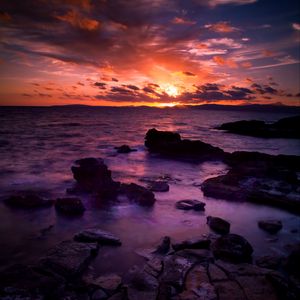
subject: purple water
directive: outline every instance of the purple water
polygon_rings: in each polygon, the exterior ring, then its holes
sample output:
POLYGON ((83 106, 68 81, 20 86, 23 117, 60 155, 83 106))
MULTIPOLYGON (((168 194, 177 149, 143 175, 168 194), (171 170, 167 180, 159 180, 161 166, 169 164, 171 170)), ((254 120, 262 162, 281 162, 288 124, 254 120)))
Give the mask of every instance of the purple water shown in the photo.
POLYGON ((63 240, 72 238, 75 233, 85 228, 96 226, 114 233, 121 238, 123 244, 120 248, 103 247, 92 265, 93 273, 114 272, 123 273, 134 264, 137 264, 143 260, 134 252, 138 249, 153 246, 163 235, 170 235, 173 239, 178 240, 210 233, 209 229, 206 225, 206 215, 223 217, 231 222, 231 232, 240 234, 246 237, 255 249, 254 256, 272 252, 283 253, 285 244, 300 240, 299 234, 291 233, 291 229, 300 228, 300 217, 274 208, 246 203, 236 203, 204 197, 199 186, 206 178, 225 173, 228 167, 220 162, 208 162, 197 164, 164 159, 148 154, 143 145, 145 133, 150 128, 177 131, 185 138, 198 139, 231 152, 236 150, 257 151, 273 154, 289 154, 300 155, 300 142, 296 140, 254 138, 225 133, 212 129, 221 123, 243 119, 256 119, 271 122, 287 116, 287 114, 271 113, 224 111, 204 111, 192 109, 112 108, 62 107, 60 108, 0 108, 1 127, 0 132, 0 196, 1 200, 15 191, 32 190, 47 198, 54 198, 65 195, 66 188, 71 187, 73 180, 70 168, 74 160, 85 157, 102 157, 113 173, 114 179, 126 182, 146 183, 139 181, 145 177, 171 176, 169 193, 156 193, 157 202, 152 209, 145 209, 126 202, 110 206, 104 206, 85 195, 82 199, 87 209, 83 217, 71 219, 58 216, 53 208, 33 211, 12 210, 0 203, 0 265, 4 267, 10 264, 20 262, 29 263, 34 262, 49 248, 63 240), (258 228, 257 220, 265 218, 277 218, 282 220, 284 228, 277 235, 278 241, 270 240, 271 236, 258 228), (198 199, 206 203, 206 211, 202 213, 177 210, 174 206, 175 202, 183 199, 198 199), (116 154, 114 146, 128 144, 139 151, 128 154, 116 154), (55 225, 42 237, 40 230, 51 225, 55 225))

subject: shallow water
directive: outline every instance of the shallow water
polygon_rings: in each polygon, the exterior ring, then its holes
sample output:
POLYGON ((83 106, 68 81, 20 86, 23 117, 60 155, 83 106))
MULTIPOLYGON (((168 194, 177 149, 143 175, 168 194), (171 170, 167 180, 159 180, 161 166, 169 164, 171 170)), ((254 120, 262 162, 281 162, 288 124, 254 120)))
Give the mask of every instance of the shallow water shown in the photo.
POLYGON ((246 203, 236 203, 204 197, 199 186, 206 178, 225 173, 228 167, 220 162, 207 162, 200 164, 163 159, 157 156, 148 154, 143 145, 145 133, 150 128, 177 131, 185 138, 199 139, 230 152, 238 150, 257 151, 273 154, 289 154, 300 155, 300 144, 297 140, 252 138, 219 131, 212 129, 221 123, 243 119, 257 119, 272 122, 288 115, 252 112, 206 111, 187 109, 113 108, 85 108, 64 107, 60 108, 0 108, 0 158, 0 195, 1 199, 19 190, 33 190, 48 198, 54 198, 65 195, 66 189, 74 183, 70 169, 74 160, 88 156, 102 157, 112 171, 114 179, 126 182, 146 183, 139 180, 145 177, 156 177, 168 175, 172 178, 169 193, 156 193, 157 202, 152 209, 146 209, 124 202, 109 206, 104 206, 87 196, 82 198, 88 211, 80 218, 71 219, 56 215, 54 208, 30 211, 11 210, 0 203, 0 265, 4 266, 18 262, 33 262, 50 247, 63 240, 72 238, 73 234, 84 228, 96 226, 114 233, 122 239, 123 244, 120 248, 103 247, 92 265, 93 272, 98 273, 115 271, 121 273, 142 260, 135 252, 136 249, 149 247, 158 242, 162 236, 169 235, 176 240, 208 234, 210 230, 206 225, 206 215, 213 215, 223 217, 231 222, 231 232, 245 236, 253 246, 257 255, 273 252, 284 253, 286 244, 300 240, 299 233, 290 233, 291 229, 300 228, 300 217, 274 208, 246 203), (280 218, 285 228, 277 234, 278 240, 272 240, 274 236, 267 234, 258 228, 257 221, 266 218, 280 218), (206 212, 187 212, 175 209, 175 202, 184 199, 198 199, 206 203, 206 212), (128 154, 116 154, 114 146, 128 144, 139 151, 128 154), (40 230, 51 225, 55 225, 42 236, 40 230))

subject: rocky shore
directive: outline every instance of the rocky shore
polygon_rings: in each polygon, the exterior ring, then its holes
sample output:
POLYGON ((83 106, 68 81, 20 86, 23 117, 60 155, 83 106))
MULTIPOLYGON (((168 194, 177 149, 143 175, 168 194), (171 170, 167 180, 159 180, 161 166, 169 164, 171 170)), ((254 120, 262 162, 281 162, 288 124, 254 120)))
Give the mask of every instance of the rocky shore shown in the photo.
MULTIPOLYGON (((135 251, 146 259, 144 264, 133 266, 124 274, 105 274, 95 278, 90 272, 89 267, 95 257, 99 255, 104 247, 122 247, 122 240, 117 236, 100 228, 84 228, 79 232, 50 249, 31 265, 14 265, 0 272, 0 299, 10 300, 19 299, 98 300, 102 299, 119 300, 205 300, 231 300, 282 299, 295 300, 300 298, 300 244, 291 245, 286 256, 270 255, 254 259, 252 246, 243 236, 231 231, 230 221, 216 216, 207 216, 207 226, 213 233, 177 242, 170 236, 162 237, 162 241, 151 250, 135 251)), ((299 186, 300 158, 296 156, 276 156, 253 152, 240 152, 228 153, 219 148, 199 141, 183 140, 178 133, 150 129, 146 134, 145 145, 150 152, 174 159, 199 161, 219 160, 227 164, 230 168, 227 174, 205 180, 201 187, 205 196, 235 201, 247 201, 280 207, 300 214, 300 191, 299 186)), ((67 196, 53 200, 44 199, 36 194, 18 194, 8 197, 3 203, 14 209, 50 209, 54 206, 57 213, 66 216, 79 217, 85 214, 85 207, 80 195, 87 194, 101 202, 113 204, 118 201, 128 201, 146 208, 154 206, 156 201, 154 192, 169 192, 168 181, 147 180, 147 187, 132 183, 123 183, 113 180, 111 172, 102 158, 85 158, 76 161, 71 170, 75 181, 73 186, 67 190, 67 196)), ((184 199, 176 202, 175 207, 183 213, 188 210, 204 212, 206 204, 196 199, 184 199)), ((256 226, 270 234, 275 235, 283 228, 281 220, 260 220, 256 226)), ((131 152, 123 147, 120 153, 125 154, 131 152)))

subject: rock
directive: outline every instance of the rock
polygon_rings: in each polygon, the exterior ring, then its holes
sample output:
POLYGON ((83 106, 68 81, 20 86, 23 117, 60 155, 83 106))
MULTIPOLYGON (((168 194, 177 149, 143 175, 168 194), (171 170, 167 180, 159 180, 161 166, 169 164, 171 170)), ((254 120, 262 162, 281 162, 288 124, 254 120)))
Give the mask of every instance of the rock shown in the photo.
POLYGON ((174 242, 172 245, 175 251, 177 251, 185 249, 208 249, 210 245, 211 241, 209 239, 199 238, 193 238, 195 239, 190 239, 179 242, 174 244, 174 242))
POLYGON ((176 203, 176 209, 187 210, 203 211, 206 209, 204 208, 206 204, 198 200, 181 200, 177 202, 176 203))
POLYGON ((209 227, 217 233, 224 234, 228 234, 230 230, 230 223, 227 221, 221 218, 217 217, 208 216, 207 219, 207 223, 209 227))
POLYGON ((153 181, 149 183, 148 188, 150 190, 154 192, 167 192, 169 191, 169 187, 168 183, 161 181, 153 181))
POLYGON ((154 195, 151 191, 147 189, 142 186, 132 183, 130 184, 122 184, 121 187, 121 193, 125 194, 128 198, 130 200, 142 206, 153 206, 156 200, 154 195))
POLYGON ((214 284, 214 286, 218 295, 219 295, 219 300, 243 300, 247 299, 244 294, 243 291, 236 281, 230 280, 226 280, 228 281, 219 281, 214 284))
POLYGON ((0 272, 0 291, 1 299, 59 299, 60 292, 63 287, 64 282, 48 275, 39 273, 31 267, 23 265, 18 264, 10 267, 0 272))
POLYGON ((122 278, 116 274, 110 274, 108 275, 104 275, 91 280, 89 280, 89 284, 91 284, 99 287, 105 291, 106 292, 110 294, 112 293, 119 288, 122 282, 122 278))
POLYGON ((163 269, 162 259, 161 261, 161 259, 157 257, 153 257, 147 262, 144 268, 145 272, 146 272, 151 275, 155 277, 156 278, 160 275, 163 269))
POLYGON ((176 252, 176 255, 182 257, 186 259, 191 263, 193 264, 195 263, 199 263, 210 262, 214 260, 214 259, 210 250, 204 249, 185 249, 176 252))
POLYGON ((215 257, 217 258, 235 263, 248 262, 252 260, 251 256, 253 251, 252 247, 246 239, 236 234, 229 234, 222 236, 212 243, 211 248, 215 257))
POLYGON ((171 241, 170 237, 166 236, 164 236, 160 244, 157 247, 152 253, 153 254, 161 255, 165 255, 173 251, 171 243, 171 241))
POLYGON ((171 256, 166 256, 164 262, 164 266, 163 273, 160 278, 160 283, 173 286, 174 287, 178 290, 180 290, 183 286, 186 275, 188 271, 191 267, 194 264, 185 258, 177 255, 173 255, 171 256))
POLYGON ((85 158, 76 161, 75 163, 76 165, 71 168, 74 178, 77 182, 79 189, 86 192, 96 192, 100 197, 105 198, 112 198, 116 197, 119 189, 120 183, 113 180, 111 176, 111 171, 107 167, 102 159, 90 158, 85 158))
POLYGON ((265 122, 256 120, 244 121, 245 120, 235 122, 225 123, 215 129, 225 130, 231 133, 234 133, 244 135, 257 137, 272 138, 294 138, 299 139, 300 137, 299 130, 297 130, 300 126, 300 116, 295 116, 291 117, 285 118, 271 124, 266 124, 265 122))
POLYGON ((63 214, 72 216, 77 215, 81 215, 84 213, 85 209, 85 208, 82 202, 79 198, 73 198, 69 197, 71 198, 58 198, 55 203, 55 207, 58 212, 63 214))
POLYGON ((51 200, 46 200, 34 194, 29 194, 25 195, 14 195, 4 200, 4 203, 8 206, 15 208, 30 209, 38 208, 49 207, 53 205, 53 201, 51 200))
POLYGON ((177 158, 196 159, 200 160, 213 159, 219 159, 223 157, 224 151, 219 148, 203 142, 198 140, 182 140, 179 134, 177 133, 165 131, 160 131, 153 128, 147 131, 145 138, 145 145, 149 150, 150 152, 154 152, 171 157, 177 158))
POLYGON ((121 242, 119 238, 115 236, 111 233, 98 229, 88 229, 78 233, 74 236, 74 240, 80 242, 88 243, 93 242, 97 242, 101 244, 102 245, 117 245, 117 246, 121 245, 121 242))
POLYGON ((274 234, 281 230, 282 228, 282 222, 279 220, 262 220, 258 222, 259 229, 260 228, 272 234, 274 234))
POLYGON ((127 145, 123 145, 119 147, 115 147, 115 149, 116 149, 118 153, 124 153, 122 154, 126 153, 129 153, 134 151, 138 151, 135 149, 133 149, 127 145))
POLYGON ((228 280, 228 277, 226 273, 219 267, 212 263, 211 262, 208 266, 208 273, 210 278, 212 282, 219 281, 223 281, 228 280))
POLYGON ((276 270, 277 269, 278 269, 283 259, 283 257, 278 255, 265 255, 267 256, 263 256, 256 259, 256 263, 259 267, 276 270))
POLYGON ((203 300, 217 300, 218 298, 217 294, 214 287, 210 282, 206 271, 204 266, 200 265, 197 265, 188 272, 185 283, 185 291, 180 294, 178 298, 184 300, 196 299, 203 300))
POLYGON ((300 243, 296 244, 297 245, 292 246, 292 250, 288 256, 285 265, 285 267, 290 274, 292 274, 300 279, 300 243))
POLYGON ((39 266, 43 271, 53 272, 68 278, 71 278, 81 274, 88 265, 92 258, 97 254, 98 250, 98 243, 81 243, 73 241, 64 241, 59 244, 53 248, 49 250, 45 256, 40 261, 39 266))
POLYGON ((97 290, 92 294, 91 299, 92 300, 104 300, 108 298, 108 296, 103 290, 99 289, 97 290))

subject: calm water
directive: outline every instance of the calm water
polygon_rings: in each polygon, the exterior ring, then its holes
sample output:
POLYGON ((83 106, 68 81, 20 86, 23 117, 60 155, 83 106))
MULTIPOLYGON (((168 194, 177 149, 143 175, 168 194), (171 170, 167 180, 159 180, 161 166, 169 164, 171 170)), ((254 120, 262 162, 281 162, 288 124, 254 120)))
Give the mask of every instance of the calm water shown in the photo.
POLYGON ((300 142, 296 140, 278 139, 268 139, 245 137, 214 130, 215 126, 225 122, 243 119, 256 119, 268 121, 275 121, 288 115, 255 112, 205 111, 186 109, 115 108, 64 107, 66 108, 0 108, 1 127, 0 132, 0 196, 1 200, 15 191, 32 190, 47 198, 54 198, 65 195, 66 188, 71 187, 73 182, 70 168, 74 160, 88 156, 102 157, 113 172, 114 179, 126 182, 145 184, 139 180, 146 177, 171 176, 169 193, 156 193, 157 202, 152 209, 145 209, 126 202, 108 207, 104 207, 87 196, 82 198, 87 209, 83 217, 74 219, 57 216, 53 208, 34 211, 19 211, 9 209, 0 202, 0 263, 2 267, 15 262, 33 262, 50 247, 65 239, 69 239, 78 231, 87 227, 96 226, 115 233, 122 239, 123 245, 118 248, 102 248, 92 266, 92 272, 99 273, 115 271, 122 273, 134 264, 138 264, 142 259, 134 253, 136 249, 152 246, 164 235, 169 235, 176 240, 203 235, 210 232, 206 224, 206 215, 213 215, 223 217, 231 222, 231 231, 245 236, 255 248, 255 256, 272 252, 283 253, 285 245, 300 239, 299 234, 290 233, 291 229, 300 228, 300 217, 273 208, 245 203, 233 203, 204 197, 199 186, 205 179, 226 172, 226 165, 219 162, 207 162, 200 164, 173 161, 149 155, 143 145, 145 133, 150 128, 177 131, 185 138, 199 139, 230 152, 237 150, 258 151, 273 154, 289 154, 300 155, 300 142), (257 220, 263 218, 280 218, 285 228, 278 234, 278 241, 270 241, 271 236, 257 228, 257 220), (174 202, 183 199, 197 199, 206 202, 206 211, 202 213, 180 211, 174 208, 174 202), (114 146, 127 144, 139 150, 128 154, 115 154, 114 146), (41 237, 40 230, 54 224, 50 231, 41 237))

